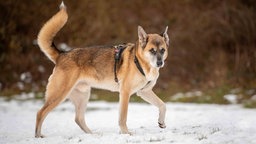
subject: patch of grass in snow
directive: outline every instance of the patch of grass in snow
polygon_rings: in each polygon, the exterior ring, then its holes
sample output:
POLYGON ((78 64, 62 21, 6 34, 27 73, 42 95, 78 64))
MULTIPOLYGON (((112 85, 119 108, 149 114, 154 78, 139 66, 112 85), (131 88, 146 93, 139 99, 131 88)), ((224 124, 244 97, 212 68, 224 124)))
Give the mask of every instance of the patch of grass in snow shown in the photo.
POLYGON ((256 100, 248 100, 243 103, 243 104, 245 108, 256 108, 256 100))
POLYGON ((184 92, 179 92, 175 94, 172 95, 169 100, 173 102, 177 102, 194 103, 201 103, 228 104, 242 104, 247 108, 256 108, 256 89, 252 88, 232 88, 228 86, 224 85, 224 86, 212 88, 210 89, 204 89, 201 91, 196 90, 184 92))
POLYGON ((230 93, 230 89, 232 89, 227 86, 220 86, 222 87, 217 87, 212 89, 206 90, 205 94, 210 96, 210 101, 211 101, 210 103, 224 104, 228 104, 229 102, 224 98, 224 94, 225 95, 230 93))
POLYGON ((199 91, 191 91, 183 93, 178 93, 174 95, 170 98, 171 101, 176 102, 196 103, 211 103, 224 104, 228 104, 228 101, 222 96, 224 96, 224 92, 222 90, 212 91, 214 90, 209 91, 209 90, 205 92, 199 91))

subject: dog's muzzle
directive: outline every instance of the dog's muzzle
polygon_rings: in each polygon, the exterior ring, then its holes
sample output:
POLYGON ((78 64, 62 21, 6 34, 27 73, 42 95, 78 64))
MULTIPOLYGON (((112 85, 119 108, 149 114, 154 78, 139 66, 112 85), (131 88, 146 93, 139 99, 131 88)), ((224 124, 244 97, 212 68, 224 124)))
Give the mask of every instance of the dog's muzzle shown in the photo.
POLYGON ((162 67, 163 64, 162 59, 161 61, 157 61, 157 67, 162 67))
POLYGON ((164 65, 162 58, 163 57, 157 57, 157 62, 156 63, 157 67, 163 67, 163 63, 164 65))

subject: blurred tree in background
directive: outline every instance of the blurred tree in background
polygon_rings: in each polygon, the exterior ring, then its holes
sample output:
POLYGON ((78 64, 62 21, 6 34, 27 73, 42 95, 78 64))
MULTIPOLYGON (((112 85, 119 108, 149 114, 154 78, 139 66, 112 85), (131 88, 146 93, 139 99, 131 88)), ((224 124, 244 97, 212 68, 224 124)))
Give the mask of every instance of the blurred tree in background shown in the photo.
MULTIPOLYGON (((157 85, 158 90, 168 92, 168 96, 180 90, 191 90, 195 89, 206 90, 223 87, 234 88, 246 88, 251 89, 255 88, 256 76, 256 1, 252 0, 181 0, 131 0, 127 1, 117 0, 106 1, 102 0, 81 0, 71 1, 66 0, 65 3, 68 9, 69 19, 66 25, 57 36, 55 40, 55 44, 66 43, 72 47, 80 47, 92 45, 118 44, 125 42, 135 42, 137 39, 137 25, 143 26, 148 33, 161 33, 168 24, 169 28, 169 33, 171 44, 169 55, 166 66, 162 69, 159 81, 157 85)), ((58 7, 61 1, 43 0, 45 1, 33 0, 24 0, 20 1, 12 0, 0 1, 0 87, 1 95, 17 93, 23 91, 40 91, 44 90, 48 78, 54 65, 41 52, 36 44, 36 37, 42 25, 54 14, 58 11, 58 7)))

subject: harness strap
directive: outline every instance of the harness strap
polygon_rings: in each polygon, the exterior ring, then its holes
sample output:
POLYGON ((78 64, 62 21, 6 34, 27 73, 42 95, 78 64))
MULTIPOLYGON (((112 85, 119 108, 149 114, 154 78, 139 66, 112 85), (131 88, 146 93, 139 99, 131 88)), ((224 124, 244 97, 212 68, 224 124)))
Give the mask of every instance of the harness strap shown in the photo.
POLYGON ((145 76, 145 74, 136 56, 135 54, 134 61, 136 65, 136 66, 143 76, 145 76))
POLYGON ((115 82, 119 83, 118 82, 117 73, 117 65, 121 58, 122 53, 127 46, 124 44, 121 45, 115 46, 114 45, 115 49, 115 58, 114 71, 114 75, 115 79, 114 77, 115 82))

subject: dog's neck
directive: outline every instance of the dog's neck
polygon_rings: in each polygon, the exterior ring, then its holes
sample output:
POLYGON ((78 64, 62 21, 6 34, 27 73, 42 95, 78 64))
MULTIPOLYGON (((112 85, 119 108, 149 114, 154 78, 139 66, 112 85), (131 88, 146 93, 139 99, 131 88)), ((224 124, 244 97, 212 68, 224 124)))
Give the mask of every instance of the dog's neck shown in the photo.
POLYGON ((135 44, 134 53, 134 57, 136 57, 140 65, 144 72, 147 79, 149 79, 147 78, 151 76, 148 76, 152 73, 157 73, 159 72, 159 68, 155 68, 151 66, 149 62, 148 62, 144 59, 142 58, 140 53, 141 53, 143 48, 139 46, 139 42, 138 40, 135 44))

